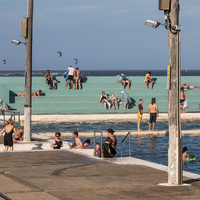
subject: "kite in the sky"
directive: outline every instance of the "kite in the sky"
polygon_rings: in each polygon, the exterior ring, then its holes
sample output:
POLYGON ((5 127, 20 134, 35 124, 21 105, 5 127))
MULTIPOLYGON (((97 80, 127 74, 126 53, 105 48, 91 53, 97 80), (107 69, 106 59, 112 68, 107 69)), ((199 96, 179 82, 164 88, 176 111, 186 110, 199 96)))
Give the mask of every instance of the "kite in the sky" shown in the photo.
POLYGON ((73 59, 75 60, 75 64, 79 63, 78 62, 78 60, 77 59, 73 59))
POLYGON ((58 51, 57 53, 61 56, 60 57, 62 56, 62 52, 58 51))
POLYGON ((4 64, 6 64, 6 60, 5 59, 3 60, 4 64))

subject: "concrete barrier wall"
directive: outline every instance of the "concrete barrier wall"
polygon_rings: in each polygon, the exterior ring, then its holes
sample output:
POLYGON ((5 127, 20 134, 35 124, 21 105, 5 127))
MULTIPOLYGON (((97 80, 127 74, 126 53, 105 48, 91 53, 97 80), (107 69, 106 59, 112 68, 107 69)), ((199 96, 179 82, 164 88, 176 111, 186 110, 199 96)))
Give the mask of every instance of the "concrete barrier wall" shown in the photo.
MULTIPOLYGON (((65 86, 65 81, 63 77, 55 77, 56 86, 57 90, 49 90, 44 77, 33 77, 32 82, 32 94, 40 89, 43 91, 44 96, 40 97, 32 97, 32 114, 68 114, 79 113, 83 114, 92 113, 137 113, 138 109, 137 107, 139 99, 143 99, 144 112, 148 112, 148 106, 152 97, 156 98, 160 113, 161 112, 168 112, 168 91, 166 88, 166 82, 167 78, 162 76, 154 77, 154 85, 152 90, 150 89, 147 90, 144 81, 145 77, 133 76, 128 77, 131 82, 131 89, 126 88, 125 91, 128 92, 132 99, 133 105, 130 109, 124 111, 124 105, 121 103, 119 110, 105 110, 102 103, 99 103, 99 99, 102 91, 109 95, 113 92, 120 99, 120 93, 123 89, 122 84, 115 81, 119 79, 119 76, 111 77, 88 77, 84 77, 85 82, 82 85, 82 90, 69 90, 69 84, 67 90, 64 90, 65 86), (60 80, 60 83, 56 82, 60 80)), ((24 93, 24 77, 1 77, 1 83, 4 88, 1 94, 0 98, 5 99, 12 108, 16 108, 23 115, 24 103, 24 98, 16 96, 19 93, 24 93)), ((198 105, 200 101, 200 89, 194 89, 186 93, 190 108, 186 111, 198 111, 198 105)), ((186 76, 182 77, 182 81, 195 86, 200 86, 199 81, 199 77, 192 77, 186 76)))

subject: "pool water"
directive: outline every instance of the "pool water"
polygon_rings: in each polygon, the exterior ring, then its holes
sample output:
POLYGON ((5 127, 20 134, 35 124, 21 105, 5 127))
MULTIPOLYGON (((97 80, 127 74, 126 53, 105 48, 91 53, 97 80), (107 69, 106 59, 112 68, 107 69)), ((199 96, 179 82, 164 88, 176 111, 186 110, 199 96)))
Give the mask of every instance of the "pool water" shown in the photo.
MULTIPOLYGON (((114 130, 137 130, 137 122, 136 120, 132 120, 130 121, 96 121, 76 122, 66 122, 46 123, 39 123, 33 122, 31 126, 32 131, 33 133, 44 132, 56 132, 58 131, 62 133, 63 132, 70 132, 77 131, 79 132, 100 130, 103 131, 108 130, 106 129, 111 128, 114 130)), ((182 130, 196 129, 200 129, 200 125, 199 120, 184 120, 181 122, 181 126, 182 130)), ((158 120, 156 124, 155 130, 168 130, 168 121, 164 120, 158 120)), ((141 125, 141 130, 148 130, 149 122, 148 120, 142 120, 141 125)))
MULTIPOLYGON (((131 153, 132 157, 133 157, 160 164, 166 165, 167 167, 168 163, 168 147, 169 137, 165 135, 166 136, 132 136, 131 139, 131 153)), ((182 142, 183 146, 187 146, 188 150, 188 157, 190 153, 191 154, 194 154, 198 161, 194 162, 189 162, 183 163, 183 170, 198 174, 200 174, 200 150, 199 146, 200 140, 200 136, 192 135, 184 135, 182 138, 182 142)), ((127 137, 123 144, 123 157, 125 157, 129 156, 129 138, 127 137)), ((118 144, 117 142, 117 147, 118 153, 117 151, 116 157, 120 157, 121 155, 121 141, 123 140, 124 136, 117 136, 118 144)), ((94 138, 90 137, 91 142, 89 146, 93 147, 94 145, 94 138)), ((71 138, 64 138, 64 140, 68 141, 73 142, 73 138, 69 137, 71 138)), ((101 142, 101 141, 100 137, 96 137, 96 142, 101 142)), ((83 143, 86 138, 81 138, 81 139, 83 143)), ((105 136, 102 141, 105 142, 105 136)))
MULTIPOLYGON (((137 130, 137 120, 131 120, 129 121, 95 121, 75 122, 37 123, 32 123, 32 133, 45 132, 71 132, 76 131, 80 132, 89 131, 94 131, 98 130, 105 131, 109 128, 120 131, 121 130, 137 130)), ((132 156, 141 159, 165 165, 168 166, 168 146, 169 136, 131 136, 131 148, 132 156)), ((199 146, 200 142, 200 136, 192 135, 184 135, 182 138, 182 145, 188 147, 188 154, 194 154, 197 159, 200 160, 200 150, 199 146)), ((199 120, 181 120, 181 126, 182 130, 196 129, 200 129, 200 125, 199 120)), ((200 174, 200 162, 198 161, 196 162, 187 162, 183 164, 183 169, 195 173, 200 174)), ((158 120, 156 124, 155 130, 168 130, 168 121, 164 120, 158 120)), ((123 156, 128 156, 129 148, 129 141, 127 137, 123 144, 123 156)), ((121 146, 120 144, 124 136, 117 136, 118 142, 117 146, 118 152, 115 156, 120 157, 121 155, 121 146)), ((141 130, 148 130, 149 120, 142 120, 141 125, 141 130)), ((73 142, 73 138, 65 138, 65 140, 73 142)), ((93 138, 89 138, 91 139, 91 145, 93 148, 93 138)), ((100 142, 100 137, 98 137, 96 142, 100 142)), ((82 142, 87 138, 81 138, 82 142)), ((104 140, 105 143, 105 137, 104 140)))

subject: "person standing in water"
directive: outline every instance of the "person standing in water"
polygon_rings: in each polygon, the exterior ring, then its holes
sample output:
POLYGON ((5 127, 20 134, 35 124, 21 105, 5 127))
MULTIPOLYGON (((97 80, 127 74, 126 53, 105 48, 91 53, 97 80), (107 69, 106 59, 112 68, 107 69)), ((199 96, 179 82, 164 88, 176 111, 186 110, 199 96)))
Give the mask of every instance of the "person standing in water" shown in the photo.
POLYGON ((148 132, 149 130, 150 132, 152 121, 153 123, 152 131, 154 131, 156 120, 157 117, 159 117, 158 111, 158 107, 156 103, 155 104, 156 100, 155 98, 152 98, 151 103, 150 102, 148 110, 150 114, 150 117, 149 128, 148 132))
POLYGON ((52 141, 51 146, 53 149, 61 149, 59 148, 63 147, 63 140, 60 138, 61 134, 60 132, 56 132, 55 135, 55 139, 52 141))
POLYGON ((110 139, 111 139, 110 148, 111 154, 111 158, 113 158, 117 152, 116 146, 117 144, 117 139, 115 135, 114 134, 115 131, 110 128, 107 130, 107 134, 110 139))
POLYGON ((140 126, 141 121, 143 112, 143 106, 142 105, 143 101, 141 98, 139 101, 138 107, 139 111, 137 115, 138 121, 137 125, 138 129, 138 131, 141 131, 140 126))

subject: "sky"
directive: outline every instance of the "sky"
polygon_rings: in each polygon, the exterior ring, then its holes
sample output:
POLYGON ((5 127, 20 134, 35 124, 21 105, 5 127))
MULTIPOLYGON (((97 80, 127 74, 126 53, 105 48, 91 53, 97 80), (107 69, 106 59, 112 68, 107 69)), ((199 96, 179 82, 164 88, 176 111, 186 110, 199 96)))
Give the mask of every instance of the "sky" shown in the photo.
MULTIPOLYGON (((158 10, 158 0, 65 0, 34 0, 33 27, 33 59, 32 70, 66 70, 69 66, 78 67, 82 70, 162 70, 166 70, 169 63, 168 32, 162 25, 155 29, 144 25, 147 18, 164 23, 164 12, 158 10), (62 51, 62 57, 59 57, 58 51, 62 51), (78 64, 75 65, 74 58, 78 59, 78 64)), ((0 50, 0 70, 25 70, 25 59, 26 47, 22 43, 18 46, 11 44, 12 38, 24 42, 26 41, 21 35, 21 22, 27 15, 27 0, 1 0, 0 7, 0 22, 1 26, 0 37, 1 41, 0 50), (5 58, 6 64, 2 63, 5 58)), ((200 58, 199 54, 200 48, 200 28, 199 24, 200 14, 200 1, 196 0, 188 1, 184 0, 180 1, 180 23, 183 27, 181 34, 181 69, 185 69, 192 70, 199 69, 200 58)))

